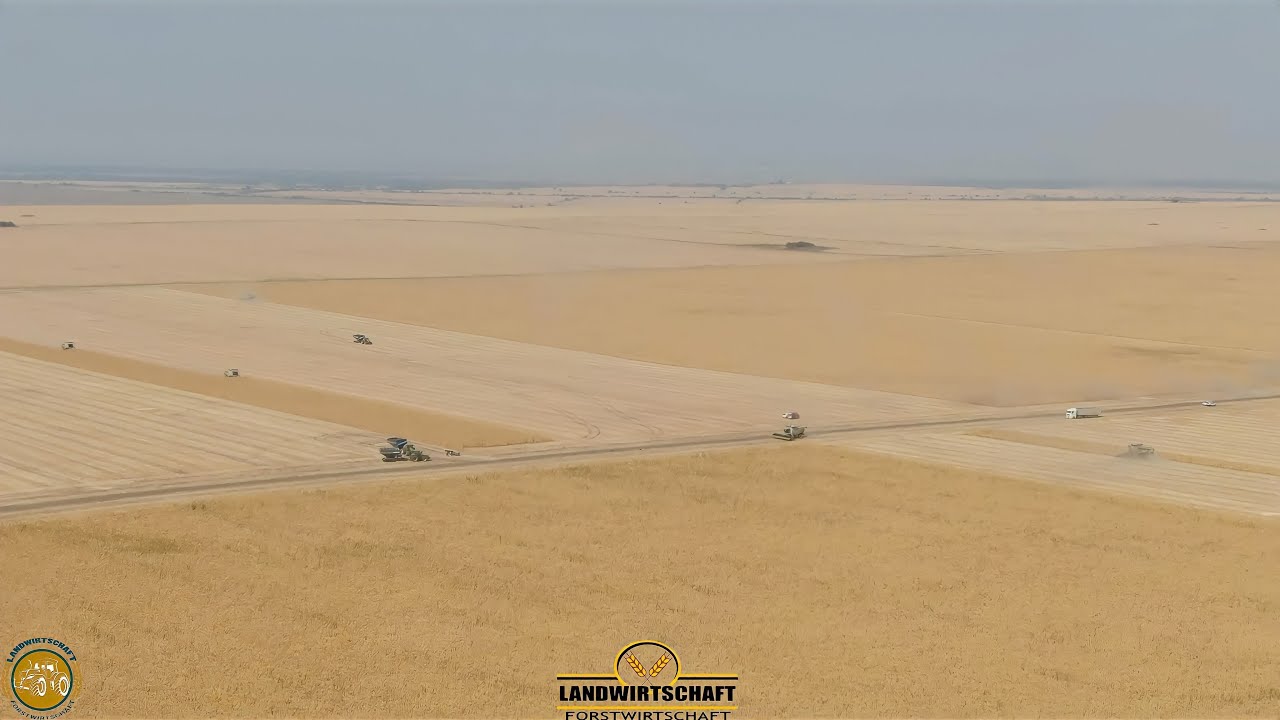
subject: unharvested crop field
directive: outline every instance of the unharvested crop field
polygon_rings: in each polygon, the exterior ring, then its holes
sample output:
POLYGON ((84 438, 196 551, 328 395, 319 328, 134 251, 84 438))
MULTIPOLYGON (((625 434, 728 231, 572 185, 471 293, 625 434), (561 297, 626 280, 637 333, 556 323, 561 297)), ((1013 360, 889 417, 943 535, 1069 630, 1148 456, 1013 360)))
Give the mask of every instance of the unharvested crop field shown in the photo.
POLYGON ((805 265, 629 271, 492 278, 324 282, 190 287, 195 291, 235 297, 250 289, 264 300, 654 362, 1005 406, 1188 392, 1236 392, 1280 384, 1280 319, 1261 308, 1280 306, 1280 249, 1267 243, 1246 248, 1176 247, 1077 252, 1014 252, 976 256, 869 260, 805 265))
POLYGON ((75 641, 87 685, 78 712, 86 717, 244 717, 248 716, 533 717, 553 714, 556 672, 582 672, 610 663, 620 647, 642 637, 669 641, 692 668, 742 675, 743 716, 872 717, 1106 716, 1143 717, 1273 716, 1280 659, 1279 533, 1274 521, 1239 519, 801 444, 736 453, 473 477, 463 481, 422 481, 211 500, 135 511, 0 526, 0 545, 31 550, 0 555, 0 637, 34 628, 75 641), (133 683, 139 657, 169 670, 163 685, 133 683))

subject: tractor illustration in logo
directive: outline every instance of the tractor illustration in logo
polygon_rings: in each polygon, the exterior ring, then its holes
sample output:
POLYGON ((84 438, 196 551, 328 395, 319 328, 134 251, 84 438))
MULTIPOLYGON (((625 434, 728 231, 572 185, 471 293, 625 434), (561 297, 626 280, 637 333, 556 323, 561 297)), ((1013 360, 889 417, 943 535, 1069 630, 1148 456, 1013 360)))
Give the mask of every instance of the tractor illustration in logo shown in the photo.
POLYGON ((44 698, 51 692, 55 692, 64 699, 71 690, 71 679, 68 673, 61 671, 54 662, 39 662, 28 660, 25 667, 20 668, 15 675, 14 686, 16 690, 24 691, 39 698, 44 698))

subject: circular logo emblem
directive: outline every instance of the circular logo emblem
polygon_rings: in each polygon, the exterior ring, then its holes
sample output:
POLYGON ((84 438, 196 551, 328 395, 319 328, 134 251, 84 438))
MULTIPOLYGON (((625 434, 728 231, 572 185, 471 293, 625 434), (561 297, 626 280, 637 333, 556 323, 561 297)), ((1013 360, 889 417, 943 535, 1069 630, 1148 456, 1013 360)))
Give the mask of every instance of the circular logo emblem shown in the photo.
POLYGON ((77 689, 76 664, 73 653, 62 643, 48 639, 33 639, 19 644, 10 654, 10 668, 9 687, 16 709, 25 710, 24 715, 31 717, 31 712, 61 714, 67 711, 74 702, 73 695, 77 689))
POLYGON ((622 684, 673 685, 679 676, 680 664, 678 658, 673 650, 662 643, 654 641, 640 641, 625 648, 619 653, 615 666, 615 672, 622 684))

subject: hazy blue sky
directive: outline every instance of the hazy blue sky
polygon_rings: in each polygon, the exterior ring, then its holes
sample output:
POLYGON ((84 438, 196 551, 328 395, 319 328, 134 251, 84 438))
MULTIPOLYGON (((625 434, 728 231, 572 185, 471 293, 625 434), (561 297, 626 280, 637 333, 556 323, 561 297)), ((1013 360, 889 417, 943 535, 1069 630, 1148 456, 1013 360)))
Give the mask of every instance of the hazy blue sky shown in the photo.
POLYGON ((0 170, 7 164, 97 164, 184 167, 394 171, 479 179, 736 182, 788 177, 797 180, 1226 180, 1280 182, 1280 1, 1158 2, 669 2, 268 2, 0 0, 0 170))

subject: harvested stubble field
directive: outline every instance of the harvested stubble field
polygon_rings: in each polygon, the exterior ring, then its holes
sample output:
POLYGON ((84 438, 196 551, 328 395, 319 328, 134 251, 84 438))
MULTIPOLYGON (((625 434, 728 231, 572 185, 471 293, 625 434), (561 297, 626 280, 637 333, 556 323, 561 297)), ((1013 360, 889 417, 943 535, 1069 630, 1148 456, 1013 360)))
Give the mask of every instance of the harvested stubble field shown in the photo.
POLYGON ((77 712, 87 717, 236 717, 274 715, 322 717, 549 717, 556 703, 554 675, 606 666, 620 647, 642 637, 670 641, 691 668, 742 675, 742 714, 752 717, 991 717, 996 716, 1261 717, 1274 715, 1279 664, 1280 538, 1275 522, 1222 516, 823 448, 794 445, 743 452, 501 474, 456 481, 403 482, 220 499, 117 513, 24 522, 0 527, 0 545, 32 551, 0 554, 0 637, 26 633, 30 627, 74 641, 87 685, 77 712), (138 684, 138 659, 167 670, 165 684, 138 684))
POLYGON ((881 259, 807 265, 618 271, 565 275, 419 280, 304 282, 188 287, 193 291, 234 298, 250 289, 264 300, 647 361, 1002 406, 1192 392, 1232 392, 1280 384, 1280 317, 1260 309, 1280 306, 1280 246, 1257 244, 1241 250, 1218 247, 1171 247, 1097 251, 1004 253, 975 256, 881 259))
MULTIPOLYGON (((70 367, 243 404, 358 429, 383 438, 389 435, 432 438, 439 446, 474 448, 541 442, 547 439, 531 432, 493 423, 447 415, 401 404, 257 377, 239 377, 231 381, 208 362, 188 364, 200 367, 195 370, 98 352, 80 347, 70 352, 51 342, 39 344, 0 336, 0 351, 70 367)), ((158 336, 166 343, 181 341, 157 327, 158 336)), ((63 393, 65 401, 75 402, 74 393, 63 393)))
POLYGON ((154 478, 178 477, 239 470, 306 468, 328 463, 342 463, 370 456, 378 437, 345 426, 306 419, 147 384, 69 368, 0 352, 0 501, 48 493, 51 487, 71 491, 113 487, 154 478))
MULTIPOLYGON (((827 425, 965 415, 981 409, 925 398, 655 364, 268 303, 231 300, 159 287, 0 293, 0 334, 49 347, 77 332, 78 347, 161 365, 193 370, 238 367, 244 375, 387 402, 429 408, 442 414, 529 428, 528 435, 561 440, 631 441, 774 428, 782 412, 797 404, 806 408, 806 418, 827 425), (375 344, 363 347, 350 341, 352 332, 368 333, 375 344)), ((487 445, 512 434, 500 431, 487 445)), ((304 405, 296 412, 305 415, 311 411, 304 405)))
POLYGON ((1153 445, 1162 457, 1209 467, 1251 471, 1275 476, 1276 488, 1280 493, 1280 444, 1275 442, 1275 428, 1280 425, 1280 401, 1270 400, 1228 405, 1211 408, 1198 407, 1165 412, 1107 416, 1077 422, 1058 419, 1031 420, 994 429, 998 432, 1015 431, 1025 436, 1022 441, 1077 443, 1109 448, 1111 452, 1122 451, 1131 441, 1153 445))
POLYGON ((724 265, 812 265, 841 259, 1091 249, 1254 244, 1274 240, 1280 229, 1280 203, 1039 202, 840 202, 766 201, 738 204, 699 200, 673 205, 650 199, 618 205, 603 199, 550 207, 413 207, 362 205, 313 205, 11 206, 5 210, 23 221, 0 236, 8 261, 0 271, 0 287, 353 278, 428 277, 549 273, 617 268, 663 268, 724 265), (825 252, 787 252, 776 249, 790 241, 809 241, 832 249, 825 252))
MULTIPOLYGON (((35 215, 0 237, 7 261, 0 269, 0 288, 13 287, 171 283, 365 277, 436 277, 581 271, 633 267, 679 267, 730 264, 820 262, 839 258, 821 253, 799 253, 651 239, 630 232, 613 235, 556 226, 549 230, 538 226, 537 213, 559 218, 557 209, 278 205, 108 206, 18 206, 6 212, 35 215)), ((697 238, 696 226, 685 235, 697 238)))
POLYGON ((837 443, 861 451, 874 452, 913 461, 932 462, 959 468, 1104 491, 1217 510, 1280 517, 1280 477, 1251 469, 1237 469, 1224 462, 1224 467, 1184 462, 1162 455, 1144 458, 1123 457, 1129 438, 1112 439, 1112 453, 1099 452, 1100 442, 1029 442, 1026 434, 1014 430, 1002 436, 998 433, 930 433, 850 439, 837 443))

